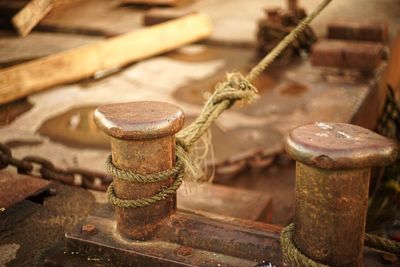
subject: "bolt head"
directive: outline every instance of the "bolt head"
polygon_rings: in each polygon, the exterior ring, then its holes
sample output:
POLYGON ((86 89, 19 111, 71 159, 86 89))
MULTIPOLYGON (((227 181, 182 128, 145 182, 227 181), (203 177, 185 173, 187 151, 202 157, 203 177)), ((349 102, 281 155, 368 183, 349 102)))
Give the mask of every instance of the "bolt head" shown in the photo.
POLYGON ((188 256, 192 254, 193 248, 191 247, 186 246, 183 246, 179 247, 176 251, 177 255, 184 256, 188 256))
POLYGON ((179 131, 182 127, 184 123, 184 116, 182 110, 176 106, 168 103, 162 102, 145 101, 141 102, 134 102, 114 104, 105 105, 100 107, 95 110, 94 117, 97 126, 107 134, 115 138, 130 140, 137 140, 154 139, 172 135, 179 131))
POLYGON ((305 164, 324 169, 340 169, 369 168, 375 166, 384 166, 394 161, 397 155, 397 146, 394 141, 379 135, 367 129, 354 125, 342 123, 332 123, 319 122, 302 126, 292 130, 286 138, 285 143, 286 150, 292 158, 305 164))
POLYGON ((96 228, 95 225, 91 224, 86 224, 82 226, 82 232, 90 234, 92 234, 96 232, 96 228))

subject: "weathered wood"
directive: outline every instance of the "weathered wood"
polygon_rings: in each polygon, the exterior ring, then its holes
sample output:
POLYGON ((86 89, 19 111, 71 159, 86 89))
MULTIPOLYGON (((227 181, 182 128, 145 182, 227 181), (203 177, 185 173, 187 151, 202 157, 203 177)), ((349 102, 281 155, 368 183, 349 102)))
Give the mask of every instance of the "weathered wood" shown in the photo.
POLYGON ((195 14, 137 31, 112 38, 92 44, 62 52, 26 63, 3 69, 0 72, 0 103, 5 103, 62 83, 72 82, 89 77, 98 71, 113 68, 121 67, 130 63, 136 61, 165 52, 172 50, 186 44, 204 39, 211 34, 211 22, 207 15, 200 14, 195 14))
POLYGON ((121 0, 121 3, 126 4, 131 4, 150 5, 154 5, 171 6, 175 6, 180 5, 187 1, 188 0, 121 0))
POLYGON ((15 15, 12 19, 12 24, 17 31, 21 36, 26 36, 53 7, 53 0, 32 0, 15 15))
POLYGON ((136 9, 131 7, 121 6, 119 0, 69 0, 67 1, 56 2, 55 6, 51 11, 39 24, 37 28, 45 31, 71 33, 78 33, 88 35, 105 36, 109 37, 131 32, 140 28, 143 9, 136 9))
POLYGON ((194 12, 189 10, 183 10, 170 8, 168 9, 154 8, 144 13, 143 20, 143 25, 146 26, 150 26, 168 21, 174 19, 191 14, 196 12, 194 12))
POLYGON ((73 34, 38 32, 32 32, 24 38, 20 38, 19 36, 7 34, 6 32, 0 32, 0 66, 5 67, 46 56, 70 49, 97 42, 103 39, 102 37, 89 36, 73 34))

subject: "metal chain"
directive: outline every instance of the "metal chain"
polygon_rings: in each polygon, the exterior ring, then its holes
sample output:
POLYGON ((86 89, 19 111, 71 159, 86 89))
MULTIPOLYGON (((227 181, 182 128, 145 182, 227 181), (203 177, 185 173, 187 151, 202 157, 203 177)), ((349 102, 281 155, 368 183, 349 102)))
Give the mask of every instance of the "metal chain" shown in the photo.
POLYGON ((53 163, 47 159, 39 156, 25 156, 24 158, 20 159, 13 157, 10 148, 0 142, 0 170, 10 166, 16 167, 18 173, 39 177, 44 179, 57 181, 66 184, 99 191, 106 191, 112 180, 111 176, 102 173, 80 168, 74 168, 62 169, 55 167, 53 163))

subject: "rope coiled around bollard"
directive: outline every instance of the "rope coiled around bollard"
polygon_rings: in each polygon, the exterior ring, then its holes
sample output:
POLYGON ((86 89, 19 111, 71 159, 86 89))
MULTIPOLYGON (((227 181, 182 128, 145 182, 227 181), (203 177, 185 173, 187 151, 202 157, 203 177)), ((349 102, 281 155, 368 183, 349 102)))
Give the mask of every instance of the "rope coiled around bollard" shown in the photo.
MULTIPOLYGON (((124 180, 128 182, 143 183, 150 183, 162 181, 170 178, 174 179, 173 183, 168 187, 164 188, 159 192, 152 196, 138 199, 128 200, 119 198, 115 195, 114 186, 112 182, 107 190, 107 194, 109 202, 114 206, 122 208, 138 208, 148 206, 153 204, 161 200, 165 199, 171 195, 175 194, 180 185, 182 184, 184 172, 184 166, 183 162, 181 158, 181 151, 177 155, 177 161, 175 165, 170 169, 155 173, 147 175, 143 175, 134 173, 129 171, 125 171, 120 169, 115 166, 112 162, 111 156, 109 156, 106 162, 106 167, 109 173, 115 177, 115 178, 124 180)), ((183 150, 177 149, 178 152, 183 150)), ((176 145, 180 147, 179 143, 176 145)))
MULTIPOLYGON (((201 137, 210 127, 222 112, 234 105, 238 101, 242 101, 251 102, 259 96, 256 88, 250 83, 259 75, 274 61, 287 46, 295 40, 298 36, 310 23, 332 0, 323 0, 312 13, 311 13, 270 52, 253 68, 247 76, 244 76, 240 73, 228 73, 225 81, 217 85, 215 91, 207 101, 202 111, 195 121, 190 125, 177 134, 176 151, 177 160, 175 166, 170 169, 156 173, 147 175, 142 175, 127 171, 122 170, 113 165, 111 156, 107 159, 106 166, 108 171, 114 178, 123 180, 134 183, 148 183, 157 182, 171 178, 175 179, 169 187, 164 188, 158 193, 152 196, 144 198, 132 200, 127 200, 119 198, 115 195, 113 184, 110 185, 107 191, 109 202, 113 205, 122 208, 138 208, 151 205, 168 197, 175 194, 177 190, 182 183, 185 171, 191 163, 189 154, 189 150, 201 137)), ((297 248, 292 239, 293 229, 293 224, 285 228, 281 236, 281 244, 284 256, 286 260, 298 266, 321 267, 329 267, 329 266, 316 262, 305 255, 297 248)), ((394 241, 368 234, 366 234, 365 245, 369 247, 397 254, 400 254, 400 244, 394 241)))
MULTIPOLYGON (((281 243, 282 251, 286 261, 290 262, 296 266, 315 267, 329 267, 329 266, 315 261, 309 258, 300 251, 296 246, 293 240, 293 236, 294 224, 292 223, 283 229, 281 236, 281 243)), ((396 241, 391 240, 374 235, 365 233, 364 243, 367 247, 395 254, 400 256, 400 243, 396 241)))

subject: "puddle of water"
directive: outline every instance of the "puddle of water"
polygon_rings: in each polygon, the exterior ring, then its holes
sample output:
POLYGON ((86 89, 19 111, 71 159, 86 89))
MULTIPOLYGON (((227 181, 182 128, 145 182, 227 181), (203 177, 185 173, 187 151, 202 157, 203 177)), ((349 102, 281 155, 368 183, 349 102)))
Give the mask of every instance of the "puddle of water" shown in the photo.
POLYGON ((82 148, 110 149, 110 142, 109 137, 96 128, 93 118, 93 114, 97 106, 86 106, 82 107, 74 108, 64 113, 49 119, 42 124, 38 131, 41 135, 49 137, 52 141, 64 144, 68 146, 82 148))
POLYGON ((4 126, 9 124, 13 121, 19 116, 30 110, 33 106, 32 104, 25 99, 21 99, 23 100, 18 100, 11 103, 0 105, 0 126, 4 126))
POLYGON ((303 94, 307 92, 309 88, 305 85, 298 83, 294 82, 280 88, 279 93, 283 95, 291 95, 295 96, 303 94))

